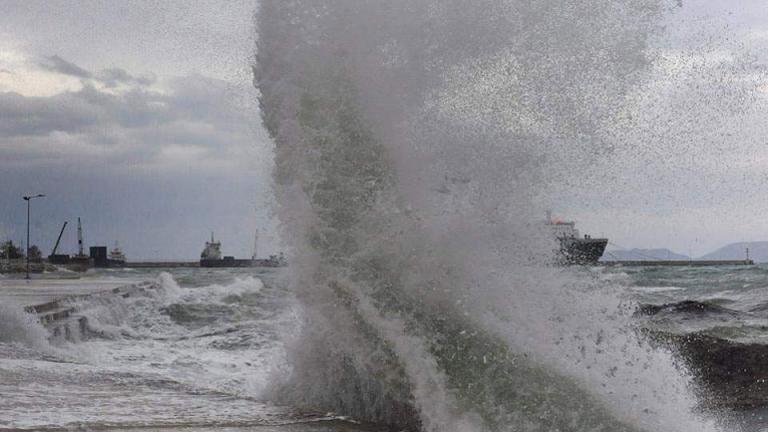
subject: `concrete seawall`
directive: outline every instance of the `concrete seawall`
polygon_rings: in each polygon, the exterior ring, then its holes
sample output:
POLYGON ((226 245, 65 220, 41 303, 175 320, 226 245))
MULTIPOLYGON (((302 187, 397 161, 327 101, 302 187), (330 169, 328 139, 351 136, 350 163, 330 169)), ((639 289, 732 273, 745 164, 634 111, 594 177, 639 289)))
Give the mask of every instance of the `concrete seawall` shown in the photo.
POLYGON ((59 337, 70 339, 76 334, 80 335, 84 334, 87 328, 87 319, 83 316, 77 314, 76 301, 101 296, 118 296, 127 297, 144 290, 156 288, 156 283, 147 281, 131 280, 112 281, 108 280, 70 279, 34 279, 32 280, 0 280, 0 303, 17 305, 22 308, 28 313, 36 315, 41 324, 48 328, 54 338, 59 337))

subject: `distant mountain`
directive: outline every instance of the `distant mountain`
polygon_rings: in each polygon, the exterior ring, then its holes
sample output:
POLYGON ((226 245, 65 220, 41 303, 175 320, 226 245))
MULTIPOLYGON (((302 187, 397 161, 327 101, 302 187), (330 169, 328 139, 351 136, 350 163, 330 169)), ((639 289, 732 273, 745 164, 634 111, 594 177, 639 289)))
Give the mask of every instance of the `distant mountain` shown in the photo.
POLYGON ((637 261, 660 260, 691 260, 688 256, 676 253, 668 249, 639 249, 635 248, 630 250, 616 250, 606 251, 601 259, 603 261, 637 261))
POLYGON ((759 241, 755 242, 743 242, 733 243, 720 248, 713 252, 698 258, 704 260, 742 260, 746 258, 746 249, 749 248, 749 257, 755 261, 761 263, 768 262, 768 241, 759 241))

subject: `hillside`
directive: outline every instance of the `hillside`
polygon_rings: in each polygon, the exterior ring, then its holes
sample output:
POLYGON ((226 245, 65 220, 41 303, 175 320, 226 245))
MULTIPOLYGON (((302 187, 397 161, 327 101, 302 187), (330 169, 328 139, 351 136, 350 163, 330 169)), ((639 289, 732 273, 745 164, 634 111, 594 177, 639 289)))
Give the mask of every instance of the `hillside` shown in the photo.
POLYGON ((741 242, 729 244, 699 258, 703 260, 743 260, 746 256, 746 249, 749 248, 749 254, 750 258, 759 263, 768 262, 768 241, 758 241, 754 242, 741 242))

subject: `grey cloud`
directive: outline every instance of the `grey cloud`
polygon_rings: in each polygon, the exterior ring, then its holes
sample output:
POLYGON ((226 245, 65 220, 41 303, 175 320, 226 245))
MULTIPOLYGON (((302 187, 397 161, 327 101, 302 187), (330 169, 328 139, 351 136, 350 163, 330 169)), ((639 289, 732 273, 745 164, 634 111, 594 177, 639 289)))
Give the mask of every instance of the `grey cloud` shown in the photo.
POLYGON ((106 125, 115 125, 125 128, 131 129, 167 123, 179 115, 168 108, 168 101, 174 99, 174 94, 166 95, 157 92, 140 89, 134 89, 119 95, 103 92, 87 84, 83 89, 73 94, 78 99, 100 110, 103 118, 101 124, 106 125))
POLYGON ((162 93, 141 87, 133 87, 126 91, 115 94, 104 91, 86 83, 80 91, 67 92, 48 97, 29 97, 14 93, 0 93, 0 167, 25 166, 31 169, 54 166, 110 166, 119 171, 126 171, 137 165, 150 166, 156 161, 169 162, 166 149, 173 152, 185 147, 200 160, 213 164, 218 162, 242 165, 241 156, 234 154, 252 145, 253 135, 249 114, 235 105, 223 82, 197 76, 176 79, 168 92, 162 93))
POLYGON ((149 86, 155 83, 157 79, 155 75, 133 75, 124 69, 115 67, 104 69, 95 74, 57 55, 45 57, 45 60, 39 63, 42 68, 49 71, 79 78, 86 80, 93 80, 98 82, 108 88, 114 88, 121 84, 139 86, 149 86))
POLYGON ((90 128, 103 129, 109 127, 118 127, 131 129, 166 123, 177 117, 177 113, 172 112, 169 108, 174 95, 162 95, 156 92, 134 90, 118 95, 103 92, 90 85, 85 85, 81 90, 74 92, 67 92, 47 97, 28 97, 15 93, 0 93, 0 140, 4 137, 46 135, 56 131, 63 132, 85 132, 90 128))
POLYGON ((97 108, 81 101, 70 92, 52 97, 27 97, 14 93, 0 93, 0 143, 3 137, 9 137, 47 134, 54 131, 65 131, 74 132, 97 123, 99 114, 97 108))
POLYGON ((96 75, 96 79, 103 83, 106 87, 111 88, 117 87, 120 84, 136 84, 142 86, 148 86, 156 82, 156 77, 151 75, 135 76, 120 68, 109 68, 101 71, 96 75))
POLYGON ((62 58, 57 55, 53 55, 45 58, 46 61, 40 62, 40 66, 47 70, 80 78, 88 79, 92 77, 92 73, 78 66, 77 65, 62 58))
POLYGON ((239 109, 234 101, 240 94, 241 89, 232 88, 221 81, 197 75, 181 78, 173 81, 172 86, 174 98, 168 101, 174 110, 192 118, 216 118, 223 122, 239 117, 239 109))

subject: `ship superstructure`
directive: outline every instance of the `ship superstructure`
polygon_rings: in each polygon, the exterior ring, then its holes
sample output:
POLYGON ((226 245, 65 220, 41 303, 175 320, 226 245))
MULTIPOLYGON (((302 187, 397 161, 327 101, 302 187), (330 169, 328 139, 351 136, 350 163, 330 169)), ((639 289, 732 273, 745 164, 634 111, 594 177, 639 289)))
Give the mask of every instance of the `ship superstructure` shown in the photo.
POLYGON ((108 257, 108 264, 115 266, 124 266, 126 262, 126 257, 122 250, 119 246, 118 242, 115 242, 115 248, 111 249, 108 257))
POLYGON ((608 238, 593 238, 588 235, 581 236, 579 232, 575 227, 575 222, 571 221, 564 221, 553 219, 550 213, 548 213, 546 224, 552 234, 557 240, 559 244, 558 261, 563 264, 570 265, 592 265, 596 264, 603 254, 606 248, 608 242, 608 238))
POLYGON ((211 235, 211 240, 205 243, 205 247, 201 254, 201 263, 204 261, 215 261, 222 260, 221 247, 221 243, 215 241, 213 232, 211 235))

